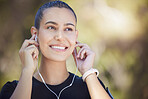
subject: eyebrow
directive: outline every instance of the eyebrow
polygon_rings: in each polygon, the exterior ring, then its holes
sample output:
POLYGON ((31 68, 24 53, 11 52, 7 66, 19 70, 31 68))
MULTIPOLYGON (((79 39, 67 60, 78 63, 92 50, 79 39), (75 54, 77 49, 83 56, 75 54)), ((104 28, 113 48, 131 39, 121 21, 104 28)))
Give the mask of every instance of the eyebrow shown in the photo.
MULTIPOLYGON (((52 21, 49 21, 44 24, 46 25, 47 24, 51 24, 58 25, 56 22, 52 21)), ((75 27, 75 25, 71 23, 67 23, 63 25, 66 26, 71 25, 75 27)))
POLYGON ((70 25, 71 25, 75 27, 75 25, 71 23, 67 23, 63 25, 67 26, 70 25))
POLYGON ((52 21, 49 21, 45 23, 45 25, 50 23, 55 25, 59 25, 57 23, 52 21))

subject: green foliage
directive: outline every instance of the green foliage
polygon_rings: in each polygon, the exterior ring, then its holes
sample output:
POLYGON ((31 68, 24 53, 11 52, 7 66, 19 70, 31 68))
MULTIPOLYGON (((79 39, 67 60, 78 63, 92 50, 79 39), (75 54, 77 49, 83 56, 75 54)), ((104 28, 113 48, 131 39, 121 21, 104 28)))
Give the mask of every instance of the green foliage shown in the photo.
MULTIPOLYGON (((147 0, 111 0, 63 0, 71 5, 74 9, 77 15, 78 19, 78 24, 77 28, 79 31, 79 36, 78 40, 91 46, 96 53, 95 67, 100 71, 100 77, 109 88, 115 99, 148 99, 148 88, 147 86, 148 82, 147 78, 148 66, 148 30, 148 4, 147 0)), ((7 81, 11 81, 15 79, 19 79, 21 71, 21 64, 19 58, 18 52, 24 39, 31 37, 30 28, 34 23, 34 19, 37 9, 45 2, 50 1, 48 0, 4 0, 0 0, 0 35, 1 33, 0 40, 0 90, 7 81)), ((74 66, 72 58, 70 58, 68 65, 73 64, 72 66, 74 66)), ((75 68, 68 67, 73 72, 75 68)))

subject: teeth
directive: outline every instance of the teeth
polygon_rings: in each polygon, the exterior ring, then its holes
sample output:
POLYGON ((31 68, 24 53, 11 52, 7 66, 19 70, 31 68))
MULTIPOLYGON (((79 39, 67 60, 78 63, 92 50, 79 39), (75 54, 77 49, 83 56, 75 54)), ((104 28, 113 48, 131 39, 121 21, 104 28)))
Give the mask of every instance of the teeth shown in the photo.
POLYGON ((50 46, 53 48, 57 49, 61 49, 61 50, 65 49, 65 47, 55 46, 50 46))

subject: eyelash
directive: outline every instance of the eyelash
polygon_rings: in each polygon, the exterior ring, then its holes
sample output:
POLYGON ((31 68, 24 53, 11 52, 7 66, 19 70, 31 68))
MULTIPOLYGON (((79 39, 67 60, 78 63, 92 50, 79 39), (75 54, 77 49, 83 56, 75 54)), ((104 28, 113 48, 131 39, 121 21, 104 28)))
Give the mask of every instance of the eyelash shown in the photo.
POLYGON ((66 28, 65 31, 72 31, 74 30, 71 28, 66 28), (67 30, 67 29, 68 29, 69 30, 67 30))
MULTIPOLYGON (((53 30, 52 29, 56 30, 56 27, 52 26, 48 26, 47 29, 53 30)), ((72 31, 74 30, 71 28, 67 28, 63 31, 72 31), (67 29, 68 29, 69 30, 67 30, 67 29)))
POLYGON ((52 29, 56 30, 57 29, 53 26, 49 26, 46 28, 51 30, 52 29))

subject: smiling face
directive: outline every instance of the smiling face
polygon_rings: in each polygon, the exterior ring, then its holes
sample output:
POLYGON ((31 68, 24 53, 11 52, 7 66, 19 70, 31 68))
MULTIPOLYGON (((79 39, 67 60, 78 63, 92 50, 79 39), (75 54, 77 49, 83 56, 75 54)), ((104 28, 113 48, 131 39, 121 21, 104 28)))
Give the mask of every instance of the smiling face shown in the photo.
POLYGON ((56 61, 64 61, 70 56, 73 51, 77 37, 76 25, 75 18, 73 14, 69 9, 63 8, 51 7, 53 8, 49 8, 43 11, 43 17, 40 23, 40 27, 38 31, 38 40, 41 52, 42 52, 43 56, 44 57, 51 60, 56 61))

